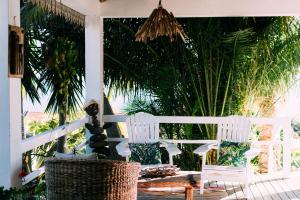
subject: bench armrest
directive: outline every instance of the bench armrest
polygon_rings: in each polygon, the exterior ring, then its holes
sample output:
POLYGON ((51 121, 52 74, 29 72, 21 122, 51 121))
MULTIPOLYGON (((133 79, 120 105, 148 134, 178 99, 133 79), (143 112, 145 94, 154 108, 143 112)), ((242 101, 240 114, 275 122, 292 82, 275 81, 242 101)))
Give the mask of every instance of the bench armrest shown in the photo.
POLYGON ((181 150, 178 148, 176 144, 163 141, 161 141, 162 146, 165 147, 169 155, 173 156, 176 155, 181 154, 181 150))
POLYGON ((206 154, 209 150, 214 149, 217 144, 215 143, 209 143, 211 144, 206 144, 201 146, 194 150, 194 153, 200 155, 202 155, 206 154))
POLYGON ((120 142, 117 146, 116 144, 116 149, 119 155, 123 157, 126 157, 131 155, 131 150, 130 152, 129 146, 127 142, 123 141, 124 142, 120 142))
POLYGON ((166 147, 165 145, 166 150, 168 151, 169 155, 173 155, 171 156, 181 154, 181 150, 177 147, 177 145, 172 143, 168 143, 166 147))

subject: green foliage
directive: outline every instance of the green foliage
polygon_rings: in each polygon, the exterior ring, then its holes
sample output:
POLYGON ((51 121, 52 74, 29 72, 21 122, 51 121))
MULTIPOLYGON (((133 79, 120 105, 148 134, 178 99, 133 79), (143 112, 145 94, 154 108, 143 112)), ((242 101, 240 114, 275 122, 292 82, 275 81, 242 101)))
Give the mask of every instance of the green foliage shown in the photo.
POLYGON ((84 57, 84 28, 68 23, 64 18, 57 16, 53 13, 49 13, 38 6, 34 6, 29 2, 23 2, 21 12, 22 26, 25 30, 25 73, 22 82, 26 92, 32 100, 39 100, 39 90, 43 93, 51 94, 46 110, 49 112, 60 112, 66 114, 75 113, 81 104, 81 99, 84 86, 84 57))
MULTIPOLYGON (((25 31, 25 55, 24 59, 25 67, 25 73, 22 82, 24 89, 32 101, 39 101, 39 91, 43 94, 51 95, 49 101, 45 110, 46 112, 59 113, 59 126, 65 123, 67 115, 71 114, 75 114, 78 109, 82 104, 81 100, 83 96, 85 67, 84 32, 84 28, 80 26, 69 23, 62 16, 58 16, 51 12, 47 12, 38 5, 34 5, 29 1, 21 1, 21 24, 25 31)), ((62 153, 64 150, 65 137, 58 138, 57 150, 62 153)))
MULTIPOLYGON (((116 93, 133 94, 132 103, 126 108, 126 112, 131 113, 146 111, 156 115, 176 116, 223 116, 235 114, 267 116, 272 112, 272 107, 275 101, 274 97, 288 88, 299 68, 300 60, 299 53, 300 31, 299 21, 292 17, 242 17, 238 18, 192 18, 178 19, 189 36, 189 42, 183 43, 181 39, 177 39, 172 43, 166 38, 162 37, 146 44, 135 42, 134 34, 144 21, 143 19, 105 19, 105 84, 118 91, 116 93)), ((161 133, 162 137, 178 139, 216 139, 216 126, 208 125, 186 125, 168 124, 162 126, 161 133)), ((181 147, 186 157, 193 150, 194 146, 185 145, 181 147)), ((185 163, 189 159, 194 160, 195 166, 198 161, 191 155, 186 159, 181 156, 185 163)))
POLYGON ((44 179, 40 179, 35 182, 28 184, 30 185, 22 186, 21 188, 17 189, 18 188, 13 188, 7 189, 7 190, 2 187, 0 187, 0 199, 3 200, 47 200, 45 180, 44 179))
MULTIPOLYGON (((27 167, 26 167, 28 172, 31 172, 32 167, 32 163, 36 164, 35 165, 34 168, 38 168, 44 165, 44 158, 53 156, 56 149, 56 143, 55 141, 43 145, 31 151, 26 153, 24 157, 24 161, 27 167), (31 162, 34 160, 35 162, 31 162)), ((58 126, 58 120, 56 119, 52 119, 52 120, 44 122, 38 122, 36 121, 29 123, 29 132, 34 136, 49 130, 52 130, 58 126)), ((81 128, 73 132, 68 134, 66 145, 67 150, 70 151, 76 146, 80 144, 85 138, 85 128, 81 128)), ((84 149, 83 149, 79 151, 82 153, 86 150, 84 149)))

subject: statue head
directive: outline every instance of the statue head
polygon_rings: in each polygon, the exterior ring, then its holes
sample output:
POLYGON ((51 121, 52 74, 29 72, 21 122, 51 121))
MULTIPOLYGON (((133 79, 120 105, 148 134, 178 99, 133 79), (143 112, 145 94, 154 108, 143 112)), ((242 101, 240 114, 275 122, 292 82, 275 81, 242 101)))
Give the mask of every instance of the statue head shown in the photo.
POLYGON ((97 115, 99 111, 99 107, 97 102, 93 99, 87 101, 86 102, 84 105, 84 107, 83 107, 86 112, 89 116, 93 116, 97 115))

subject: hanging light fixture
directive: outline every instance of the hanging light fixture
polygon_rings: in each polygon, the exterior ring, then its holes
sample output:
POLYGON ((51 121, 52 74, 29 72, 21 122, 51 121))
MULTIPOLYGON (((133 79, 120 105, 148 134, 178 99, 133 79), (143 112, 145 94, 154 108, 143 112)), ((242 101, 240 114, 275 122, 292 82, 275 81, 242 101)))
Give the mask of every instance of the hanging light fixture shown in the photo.
POLYGON ((137 41, 138 41, 146 43, 148 39, 152 40, 158 38, 156 37, 165 36, 169 37, 171 41, 174 41, 174 36, 175 36, 179 35, 182 39, 185 42, 188 37, 187 36, 182 27, 178 22, 172 13, 171 11, 170 14, 167 10, 162 7, 161 0, 159 0, 159 3, 158 8, 154 9, 149 17, 145 22, 138 30, 139 31, 135 34, 136 40, 137 41))

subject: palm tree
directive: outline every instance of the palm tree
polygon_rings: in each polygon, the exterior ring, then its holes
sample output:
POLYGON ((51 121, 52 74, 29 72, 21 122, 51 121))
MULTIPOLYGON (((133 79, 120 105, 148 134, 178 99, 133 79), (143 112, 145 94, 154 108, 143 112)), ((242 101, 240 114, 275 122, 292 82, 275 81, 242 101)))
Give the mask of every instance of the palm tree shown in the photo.
MULTIPOLYGON (((264 115, 261 110, 255 111, 250 105, 261 104, 260 99, 269 99, 276 93, 282 91, 291 83, 293 76, 297 73, 300 62, 299 51, 300 38, 299 31, 299 21, 291 17, 272 17, 268 18, 197 18, 180 20, 190 39, 187 43, 183 43, 180 39, 171 44, 167 38, 160 38, 147 44, 135 42, 134 34, 139 26, 143 23, 143 19, 107 19, 105 25, 105 78, 106 84, 114 87, 117 91, 125 94, 131 92, 139 99, 149 102, 130 106, 136 110, 127 110, 134 113, 143 109, 155 114, 170 115, 203 116, 220 116, 232 114, 264 115)), ((170 138, 215 139, 215 126, 182 125, 165 125, 162 133, 170 138)), ((192 147, 186 146, 187 150, 191 152, 192 147)), ((189 153, 190 159, 185 160, 193 160, 193 155, 189 153)))
MULTIPOLYGON (((42 9, 38 6, 34 6, 29 2, 23 3, 22 12, 22 26, 26 29, 25 60, 25 73, 22 82, 26 92, 32 100, 39 100, 38 90, 45 94, 50 94, 50 98, 45 112, 58 113, 59 117, 59 125, 64 125, 66 120, 67 115, 75 113, 77 109, 81 104, 81 100, 84 87, 84 28, 67 22, 64 18, 55 15, 42 9)), ((64 152, 65 136, 58 139, 57 152, 64 152)))

